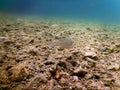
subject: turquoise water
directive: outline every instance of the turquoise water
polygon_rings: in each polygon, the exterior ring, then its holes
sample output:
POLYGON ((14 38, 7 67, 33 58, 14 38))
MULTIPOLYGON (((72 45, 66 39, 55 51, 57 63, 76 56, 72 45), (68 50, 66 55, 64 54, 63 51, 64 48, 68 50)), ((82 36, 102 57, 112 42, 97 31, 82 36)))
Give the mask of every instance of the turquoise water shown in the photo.
POLYGON ((43 16, 52 17, 56 17, 76 20, 83 19, 93 21, 98 21, 106 23, 120 23, 120 0, 73 0, 75 1, 71 0, 0 0, 0 11, 3 12, 9 12, 23 14, 43 16))

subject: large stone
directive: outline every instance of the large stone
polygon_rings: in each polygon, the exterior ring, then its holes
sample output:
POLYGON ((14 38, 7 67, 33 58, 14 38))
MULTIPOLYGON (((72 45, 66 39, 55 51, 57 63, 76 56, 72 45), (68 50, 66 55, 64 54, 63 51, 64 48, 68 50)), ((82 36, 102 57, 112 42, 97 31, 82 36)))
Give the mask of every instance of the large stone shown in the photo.
POLYGON ((4 71, 0 70, 0 83, 5 83, 3 84, 9 83, 8 77, 8 73, 4 70, 2 70, 4 71))
POLYGON ((29 73, 28 72, 26 68, 25 69, 25 64, 21 63, 13 67, 8 71, 10 76, 10 78, 9 76, 10 81, 20 81, 26 77, 27 77, 29 73))

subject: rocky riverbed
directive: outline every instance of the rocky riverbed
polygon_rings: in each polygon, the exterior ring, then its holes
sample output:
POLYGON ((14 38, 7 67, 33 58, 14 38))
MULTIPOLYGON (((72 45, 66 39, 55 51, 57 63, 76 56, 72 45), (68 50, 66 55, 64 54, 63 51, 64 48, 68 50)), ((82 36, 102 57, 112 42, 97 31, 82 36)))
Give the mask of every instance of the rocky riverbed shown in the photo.
MULTIPOLYGON (((83 23, 73 23, 65 22, 54 20, 42 20, 35 21, 37 20, 19 19, 10 19, 1 19, 0 22, 0 90, 120 90, 120 28, 113 26, 99 24, 83 23), (64 48, 60 48, 61 44, 57 46, 50 47, 49 44, 57 40, 59 43, 59 38, 65 38, 69 38, 72 43, 70 48, 66 48, 69 47, 69 44, 64 44, 67 46, 64 48)), ((65 43, 69 43, 67 40, 65 43)))

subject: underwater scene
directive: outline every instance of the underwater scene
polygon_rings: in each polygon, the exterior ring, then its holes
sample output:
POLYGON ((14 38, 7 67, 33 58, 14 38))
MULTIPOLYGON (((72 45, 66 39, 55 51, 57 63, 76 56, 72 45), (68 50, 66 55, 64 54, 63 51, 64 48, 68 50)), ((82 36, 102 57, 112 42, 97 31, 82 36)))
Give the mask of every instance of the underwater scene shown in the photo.
POLYGON ((0 90, 120 90, 120 0, 59 0, 0 0, 0 90))

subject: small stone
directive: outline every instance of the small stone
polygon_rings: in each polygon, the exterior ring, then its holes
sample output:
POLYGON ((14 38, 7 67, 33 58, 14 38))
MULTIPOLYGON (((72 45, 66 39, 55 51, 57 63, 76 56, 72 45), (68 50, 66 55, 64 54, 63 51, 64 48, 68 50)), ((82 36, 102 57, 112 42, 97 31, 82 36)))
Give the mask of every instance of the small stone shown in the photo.
POLYGON ((44 28, 49 28, 49 26, 47 25, 43 25, 44 28))
POLYGON ((64 68, 67 68, 66 62, 64 61, 59 61, 57 65, 64 68))
POLYGON ((89 65, 89 66, 94 67, 96 67, 94 66, 99 64, 99 63, 93 59, 92 59, 88 57, 84 59, 89 62, 90 62, 89 65))
POLYGON ((8 41, 4 41, 5 46, 6 45, 9 45, 14 44, 14 41, 6 40, 8 41))
POLYGON ((100 51, 105 52, 106 51, 106 47, 102 47, 101 46, 100 51))
POLYGON ((100 60, 100 63, 105 63, 105 61, 104 60, 100 60))
POLYGON ((119 79, 115 81, 114 86, 119 87, 120 89, 120 80, 119 79))
POLYGON ((83 89, 82 84, 81 82, 76 82, 75 85, 75 90, 86 90, 88 89, 83 89))
POLYGON ((85 52, 84 57, 84 58, 88 57, 92 59, 96 59, 94 60, 98 59, 97 54, 95 52, 89 51, 87 52, 85 52))
POLYGON ((4 31, 8 32, 11 31, 9 28, 4 27, 3 30, 4 31))
POLYGON ((80 80, 79 79, 78 76, 73 76, 73 80, 76 81, 80 80))
POLYGON ((93 75, 91 74, 86 74, 85 77, 87 79, 89 79, 93 77, 93 75))
POLYGON ((57 55, 57 57, 55 58, 59 59, 63 57, 63 55, 59 55, 61 54, 57 55))
POLYGON ((47 62, 46 60, 44 64, 47 65, 53 65, 55 63, 51 60, 47 60, 47 62))
POLYGON ((113 64, 107 67, 108 70, 119 70, 120 69, 120 65, 116 63, 113 64))
POLYGON ((63 86, 66 82, 66 79, 62 78, 61 77, 60 82, 63 86))
POLYGON ((91 31, 91 28, 88 27, 85 29, 91 31))
POLYGON ((56 79, 60 79, 61 78, 61 74, 60 73, 56 73, 55 77, 56 79))
POLYGON ((73 71, 73 75, 75 75, 79 77, 84 77, 87 73, 87 71, 83 69, 79 68, 77 68, 77 69, 73 71))
POLYGON ((0 85, 0 90, 9 90, 10 85, 0 85))

